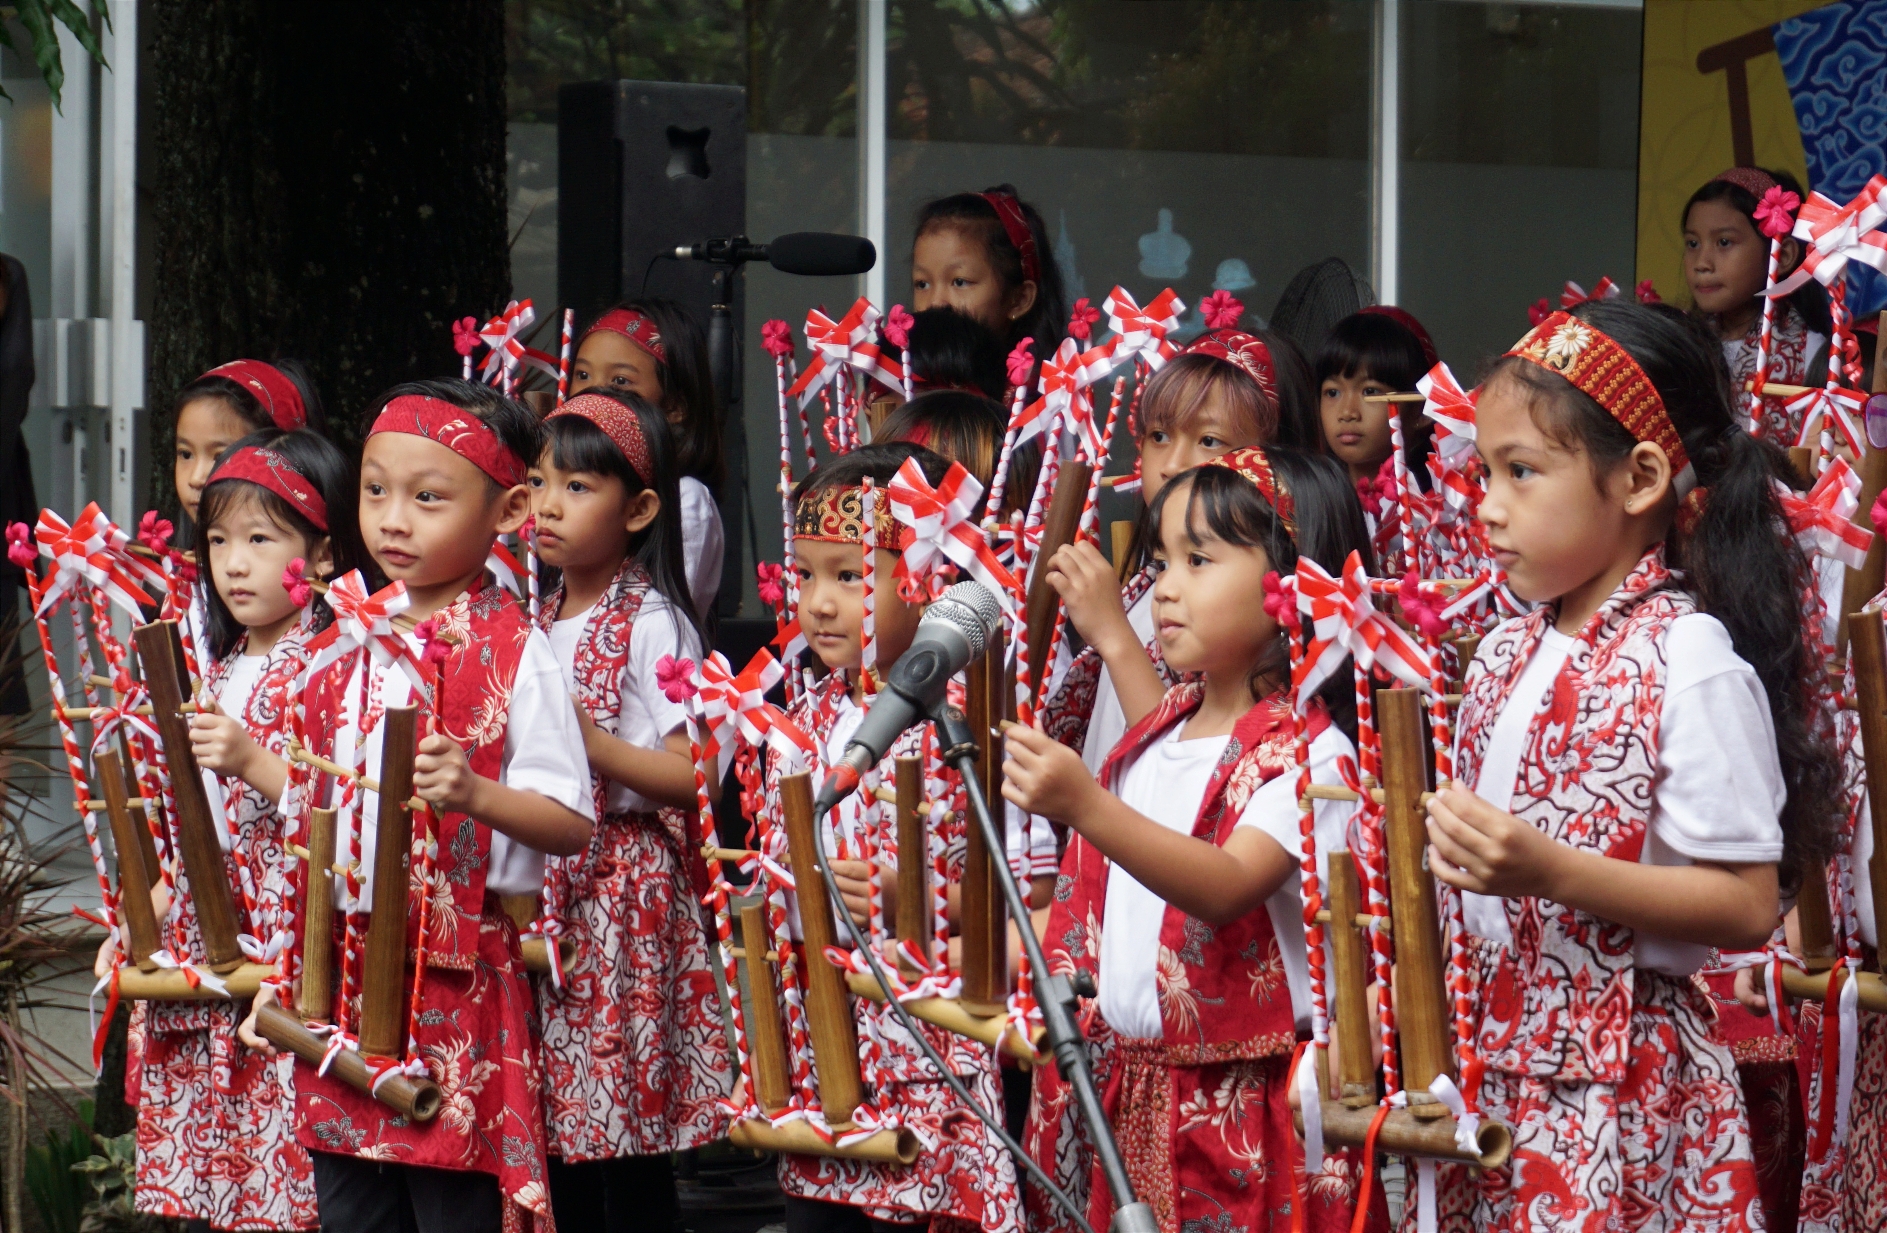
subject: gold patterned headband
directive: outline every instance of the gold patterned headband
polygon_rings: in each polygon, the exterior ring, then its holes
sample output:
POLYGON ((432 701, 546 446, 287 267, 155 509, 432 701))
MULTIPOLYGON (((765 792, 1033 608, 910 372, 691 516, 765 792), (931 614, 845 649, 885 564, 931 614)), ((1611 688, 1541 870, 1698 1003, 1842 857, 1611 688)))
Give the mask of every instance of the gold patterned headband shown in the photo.
MULTIPOLYGON (((862 487, 835 487, 817 489, 802 496, 796 504, 794 538, 863 545, 864 539, 862 487)), ((902 550, 912 532, 895 519, 887 493, 881 488, 876 496, 873 520, 876 530, 876 547, 895 551, 902 550)))

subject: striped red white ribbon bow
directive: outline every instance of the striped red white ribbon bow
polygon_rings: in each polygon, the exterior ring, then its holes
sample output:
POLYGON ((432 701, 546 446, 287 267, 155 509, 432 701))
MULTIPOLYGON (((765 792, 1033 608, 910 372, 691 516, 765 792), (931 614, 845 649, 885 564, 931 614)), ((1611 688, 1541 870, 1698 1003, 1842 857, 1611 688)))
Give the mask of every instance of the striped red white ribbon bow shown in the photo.
POLYGON ((398 580, 369 596, 362 573, 355 569, 331 583, 325 598, 336 620, 309 644, 309 660, 298 681, 305 682, 358 646, 367 649, 374 663, 382 667, 398 664, 417 690, 423 693, 430 687, 422 667, 408 642, 394 627, 393 618, 411 607, 404 583, 398 580))
POLYGON ((1165 289, 1143 309, 1124 288, 1117 285, 1109 293, 1104 302, 1110 328, 1116 336, 1107 347, 1113 362, 1117 365, 1131 358, 1143 360, 1149 368, 1156 371, 1180 351, 1169 339, 1186 307, 1171 287, 1165 289))
POLYGON ((1445 363, 1437 363, 1417 384, 1417 390, 1426 397, 1422 412, 1439 427, 1435 439, 1436 454, 1442 464, 1443 491, 1448 504, 1457 510, 1469 508, 1481 493, 1467 474, 1467 468, 1475 453, 1477 427, 1475 395, 1462 389, 1445 363))
POLYGON ((1343 653, 1355 656, 1358 667, 1366 671, 1378 665, 1414 689, 1429 690, 1431 665, 1428 653, 1388 617, 1374 608, 1370 595, 1370 582, 1357 551, 1347 558, 1341 579, 1334 578, 1310 558, 1300 558, 1296 578, 1298 612, 1311 618, 1314 638, 1300 668, 1301 678, 1295 680, 1300 708, 1340 666, 1343 653))
POLYGON ((1580 284, 1571 280, 1565 282, 1559 300, 1560 308, 1568 310, 1584 302, 1616 298, 1623 292, 1608 276, 1603 276, 1589 294, 1580 284))
POLYGON ((838 375, 845 364, 867 373, 896 392, 902 390, 903 370, 901 363, 884 354, 877 342, 880 313, 868 300, 861 296, 836 323, 819 309, 809 310, 805 324, 805 337, 814 355, 786 393, 788 397, 797 398, 802 407, 807 405, 822 387, 838 375))
POLYGON ((1077 432, 1090 457, 1098 457, 1102 444, 1087 389, 1108 374, 1117 364, 1111 345, 1081 351, 1075 339, 1064 338, 1053 355, 1042 363, 1039 378, 1040 396, 1017 416, 1012 426, 1016 444, 1021 444, 1042 433, 1059 415, 1063 427, 1077 432))
POLYGON ((1864 416, 1865 398, 1861 392, 1833 384, 1811 388, 1788 399, 1784 406, 1791 417, 1799 417, 1802 429, 1795 445, 1804 447, 1824 426, 1824 417, 1832 422, 1858 457, 1866 451, 1860 417, 1864 416))
POLYGON ((53 562, 53 573, 44 583, 37 615, 43 615, 81 582, 100 588, 110 602, 138 621, 142 621, 141 606, 153 606, 157 603, 140 588, 138 572, 126 548, 131 538, 111 521, 94 501, 86 506, 75 523, 68 524, 51 509, 42 510, 33 534, 40 554, 53 562))
POLYGON ((512 595, 520 598, 524 597, 528 571, 511 550, 502 540, 494 539, 485 567, 491 572, 495 583, 512 595))
POLYGON ((1887 236, 1877 230, 1887 218, 1887 176, 1876 174, 1847 205, 1839 205, 1818 192, 1812 192, 1800 208, 1793 230, 1794 237, 1807 241, 1807 250, 1800 266, 1790 276, 1768 290, 1771 297, 1787 296, 1812 277, 1829 287, 1840 277, 1851 258, 1879 270, 1887 270, 1887 236))
POLYGON ((736 737, 757 748, 768 745, 782 756, 790 772, 806 768, 817 751, 815 742, 779 708, 765 701, 765 693, 783 677, 784 669, 769 651, 762 647, 738 675, 730 675, 728 662, 718 652, 707 657, 700 665, 696 679, 703 731, 703 759, 716 755, 736 737))
POLYGON ((1850 521, 1858 506, 1862 481, 1844 459, 1835 456, 1807 493, 1799 495, 1777 482, 1778 495, 1792 531, 1804 549, 1840 561, 1851 569, 1861 569, 1874 537, 1873 532, 1850 521))
POLYGON ((520 338, 536 319, 531 299, 510 302, 505 310, 486 323, 479 333, 479 337, 490 350, 482 365, 481 376, 488 383, 495 383, 507 368, 514 369, 521 364, 537 368, 556 379, 559 371, 557 359, 539 350, 526 346, 520 338))
POLYGON ((901 563, 901 593, 907 584, 920 589, 927 577, 947 560, 993 592, 1006 613, 1013 617, 1021 587, 1015 575, 998 560, 977 520, 984 488, 960 463, 952 462, 943 480, 933 488, 915 459, 907 459, 886 488, 895 519, 915 532, 911 543, 904 548, 901 563))

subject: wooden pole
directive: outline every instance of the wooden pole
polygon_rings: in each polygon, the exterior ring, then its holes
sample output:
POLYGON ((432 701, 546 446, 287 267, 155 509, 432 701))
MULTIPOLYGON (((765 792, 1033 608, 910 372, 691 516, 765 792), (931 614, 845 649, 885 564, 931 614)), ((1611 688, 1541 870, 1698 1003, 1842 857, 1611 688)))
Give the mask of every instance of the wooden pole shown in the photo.
POLYGON ((104 749, 95 754, 95 769, 107 806, 107 813, 119 865, 119 911, 125 923, 129 956, 140 970, 148 972, 158 968, 151 956, 160 949, 158 927, 151 899, 151 875, 144 861, 143 850, 138 840, 139 830, 148 836, 148 828, 130 815, 122 770, 117 749, 104 749))
MULTIPOLYGON (((994 1015, 1006 1009, 1009 990, 1007 922, 1003 899, 996 878, 1003 875, 994 862, 1008 860, 1006 851, 990 851, 978 825, 966 827, 966 855, 960 891, 961 1003, 972 1015, 994 1015)), ((1002 644, 993 644, 982 660, 971 663, 966 674, 966 717, 978 746, 978 773, 999 830, 1006 829, 1007 813, 1001 793, 1001 722, 1006 716, 1004 685, 1006 678, 1002 644)))
POLYGON ((739 915, 749 995, 744 1004, 749 1052, 757 1102, 765 1113, 773 1117, 789 1103, 789 1075, 783 1024, 774 961, 768 957, 770 948, 764 906, 757 903, 741 907, 739 915))
POLYGON ((1112 553, 1111 559, 1118 578, 1124 583, 1130 571, 1129 554, 1131 550, 1135 523, 1131 520, 1117 520, 1110 523, 1110 538, 1112 553))
MULTIPOLYGON (((1436 1120, 1436 1114, 1424 1119, 1416 1110, 1424 1106, 1393 1109, 1386 1115, 1375 1140, 1376 1150, 1388 1154, 1421 1156, 1470 1164, 1485 1168, 1498 1168, 1507 1163, 1512 1151, 1512 1128, 1497 1120, 1485 1119, 1480 1123, 1474 1151, 1464 1151, 1454 1142, 1455 1124, 1452 1119, 1436 1120)), ((1339 1101, 1322 1101, 1323 1132, 1326 1144, 1355 1147, 1363 1146, 1377 1111, 1375 1107, 1353 1108, 1339 1101)), ((1293 1113, 1300 1135, 1302 1131, 1302 1112, 1293 1113)), ((1446 1107, 1436 1102, 1431 1105, 1446 1115, 1446 1107)))
POLYGON ((336 849, 336 810, 317 808, 312 811, 308 851, 302 958, 298 1006, 300 1017, 309 1022, 328 1022, 332 1009, 332 928, 334 903, 332 867, 336 849))
MULTIPOLYGON (((387 1077, 375 1091, 373 1074, 361 1054, 344 1048, 336 1053, 328 1072, 362 1093, 370 1095, 416 1122, 426 1122, 436 1116, 443 1102, 443 1094, 437 1083, 429 1079, 398 1075, 387 1077)), ((321 1064, 327 1053, 327 1038, 313 1033, 291 1014, 278 1005, 270 1004, 259 1009, 257 1015, 257 1033, 272 1043, 316 1067, 321 1064)))
POLYGON ((1426 1092, 1437 1075, 1453 1075, 1444 958, 1434 882, 1425 862, 1426 830, 1421 798, 1426 787, 1427 761, 1421 696, 1412 689, 1389 689, 1376 694, 1377 717, 1381 739, 1387 858, 1396 955, 1395 989, 1402 1082, 1416 1117, 1444 1117, 1448 1110, 1426 1092))
POLYGON ((832 904, 816 862, 817 822, 813 815, 813 795, 809 771, 782 778, 781 797, 804 945, 805 1007, 821 1102, 830 1126, 849 1127, 853 1112, 863 1099, 856 1030, 843 972, 826 959, 825 950, 838 944, 832 904))
POLYGON ((1360 887, 1354 859, 1347 850, 1331 851, 1328 864, 1329 922, 1327 933, 1330 942, 1335 1000, 1335 1024, 1340 1070, 1336 1098, 1353 1108, 1376 1104, 1376 1079, 1371 1047, 1371 1013, 1368 1001, 1368 974, 1364 944, 1354 922, 1361 909, 1360 887))
POLYGON ((403 1007, 407 946, 411 821, 406 802, 412 790, 417 709, 413 706, 387 707, 382 721, 383 745, 371 908, 366 940, 361 993, 360 1051, 371 1056, 399 1058, 405 1022, 403 1007))
POLYGON ((154 883, 160 873, 160 864, 154 836, 144 809, 137 777, 136 763, 126 731, 122 728, 119 735, 118 746, 126 789, 127 806, 134 798, 138 802, 134 816, 136 843, 143 857, 147 883, 154 883))
POLYGON ((1852 614, 1850 655, 1856 681, 1857 707, 1869 793, 1870 821, 1875 847, 1866 873, 1874 898, 1877 938, 1885 936, 1878 931, 1887 907, 1887 645, 1879 612, 1852 614))
POLYGON ((157 622, 134 629, 134 637, 152 701, 153 717, 165 748, 175 806, 182 861, 209 968, 216 973, 230 972, 245 961, 240 946, 231 884, 199 768, 190 745, 188 723, 180 708, 184 703, 182 649, 175 620, 157 622))
MULTIPOLYGON (((901 943, 907 943, 928 960, 931 954, 932 914, 929 853, 926 820, 920 812, 922 793, 922 759, 914 757, 898 757, 895 762, 896 787, 895 830, 899 860, 897 876, 896 936, 901 943)), ((915 975, 915 970, 900 957, 900 965, 907 975, 915 975)))
POLYGON ((1032 705, 1037 704, 1054 666, 1048 662, 1048 647, 1059 610, 1059 596, 1046 580, 1046 564, 1058 549, 1072 542, 1078 530, 1082 508, 1085 503, 1092 468, 1086 462, 1072 461, 1063 463, 1043 518, 1042 534, 1025 602, 1025 622, 1032 661, 1029 697, 1032 705))

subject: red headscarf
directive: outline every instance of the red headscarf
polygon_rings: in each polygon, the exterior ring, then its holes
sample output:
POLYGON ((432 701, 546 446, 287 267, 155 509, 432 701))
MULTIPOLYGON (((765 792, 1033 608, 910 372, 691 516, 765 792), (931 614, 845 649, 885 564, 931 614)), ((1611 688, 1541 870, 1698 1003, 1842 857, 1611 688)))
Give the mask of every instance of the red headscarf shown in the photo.
POLYGON ((273 365, 258 360, 240 359, 211 369, 197 380, 218 377, 234 381, 243 387, 254 397, 276 426, 289 432, 306 427, 307 413, 300 391, 289 377, 273 365))

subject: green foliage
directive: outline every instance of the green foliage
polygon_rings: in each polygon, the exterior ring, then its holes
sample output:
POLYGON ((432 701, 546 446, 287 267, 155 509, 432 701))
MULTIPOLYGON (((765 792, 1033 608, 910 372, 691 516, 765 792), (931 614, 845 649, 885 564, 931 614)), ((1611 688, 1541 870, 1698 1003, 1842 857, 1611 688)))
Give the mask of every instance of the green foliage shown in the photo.
MULTIPOLYGON (((32 57, 42 73, 55 108, 61 110, 64 71, 55 23, 65 25, 89 55, 102 66, 109 68, 87 14, 70 0, 14 0, 0 11, 16 17, 30 36, 32 57)), ((21 53, 5 23, 0 23, 0 44, 21 53)), ((98 5, 97 11, 106 28, 111 29, 108 8, 98 5)), ((4 88, 0 88, 0 98, 12 99, 4 88)))
POLYGON ((94 1197, 86 1203, 76 1233, 168 1233, 183 1228, 183 1222, 136 1212, 133 1203, 136 1175, 135 1132, 111 1138, 94 1137, 99 1152, 73 1165, 72 1169, 90 1184, 94 1197))
POLYGON ((74 1168, 93 1154, 92 1126, 93 1104, 90 1100, 80 1102, 77 1115, 62 1138, 51 1129, 45 1130, 45 1145, 28 1147, 25 1165, 26 1185, 48 1233, 78 1233, 82 1213, 90 1188, 74 1168))

